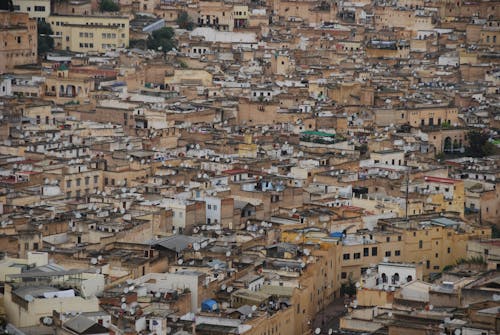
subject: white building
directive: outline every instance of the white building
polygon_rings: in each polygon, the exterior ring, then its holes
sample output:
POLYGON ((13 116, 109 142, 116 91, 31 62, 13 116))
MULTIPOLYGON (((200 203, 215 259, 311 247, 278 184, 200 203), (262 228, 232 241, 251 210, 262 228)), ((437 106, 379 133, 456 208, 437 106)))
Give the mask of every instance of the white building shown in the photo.
POLYGON ((12 78, 9 76, 1 76, 0 79, 0 97, 5 96, 11 96, 12 94, 12 78))
POLYGON ((367 288, 382 289, 392 289, 392 290, 415 280, 422 280, 423 273, 422 264, 382 262, 378 264, 376 271, 368 270, 362 279, 362 286, 367 288))

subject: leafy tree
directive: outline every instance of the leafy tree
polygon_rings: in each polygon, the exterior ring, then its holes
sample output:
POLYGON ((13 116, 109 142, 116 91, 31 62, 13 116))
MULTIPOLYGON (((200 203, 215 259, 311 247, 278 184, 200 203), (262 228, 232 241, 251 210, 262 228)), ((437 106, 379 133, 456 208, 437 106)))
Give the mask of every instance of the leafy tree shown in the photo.
POLYGON ((186 11, 181 11, 179 14, 177 19, 176 22, 180 29, 193 30, 194 27, 194 23, 191 19, 186 11))
POLYGON ((8 0, 6 1, 1 1, 0 4, 0 10, 3 10, 14 11, 14 7, 13 2, 12 0, 8 0))
POLYGON ((132 48, 145 49, 147 48, 147 41, 143 39, 132 39, 129 44, 131 49, 132 48))
POLYGON ((493 143, 489 142, 489 136, 487 133, 476 130, 474 130, 468 133, 469 146, 466 149, 466 155, 473 157, 483 157, 492 155, 496 154, 497 150, 496 146, 493 143))
POLYGON ((174 30, 170 27, 163 27, 163 28, 153 31, 151 35, 148 37, 147 44, 148 49, 159 50, 164 52, 172 50, 176 46, 175 41, 173 38, 175 34, 174 30))
POLYGON ((39 21, 37 24, 38 32, 38 53, 39 55, 47 53, 49 51, 53 50, 54 46, 54 41, 52 37, 50 36, 54 33, 53 32, 49 24, 48 23, 39 21))
POLYGON ((106 12, 118 12, 120 9, 120 5, 112 0, 101 0, 100 5, 99 7, 101 11, 106 12))
POLYGON ((348 283, 343 283, 341 284, 340 293, 342 295, 347 294, 351 296, 357 295, 356 294, 357 290, 354 282, 353 282, 350 278, 348 283))
POLYGON ((495 224, 493 224, 492 227, 492 238, 500 238, 500 228, 495 224))

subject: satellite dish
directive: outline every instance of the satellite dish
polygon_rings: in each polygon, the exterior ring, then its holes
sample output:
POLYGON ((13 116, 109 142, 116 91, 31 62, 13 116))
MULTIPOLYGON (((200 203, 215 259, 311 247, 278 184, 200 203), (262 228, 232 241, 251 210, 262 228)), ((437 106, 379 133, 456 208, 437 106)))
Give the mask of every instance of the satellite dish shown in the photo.
POLYGON ((156 292, 155 295, 156 298, 160 298, 161 297, 161 293, 160 292, 156 292))
POLYGON ((102 255, 100 255, 96 258, 100 261, 103 259, 102 255))
POLYGON ((230 293, 233 291, 233 287, 232 286, 228 286, 230 287, 227 287, 227 292, 230 293))
POLYGON ((332 335, 333 334, 333 330, 330 328, 328 331, 328 335, 332 335))
POLYGON ((320 328, 316 328, 315 330, 315 334, 319 335, 321 333, 321 329, 320 328))
POLYGON ((49 326, 51 325, 53 321, 51 317, 44 317, 42 322, 44 323, 42 324, 49 326))
POLYGON ((454 335, 461 335, 461 329, 457 328, 456 330, 455 328, 454 335))
POLYGON ((231 251, 227 251, 226 253, 226 257, 230 257, 231 255, 231 251))
POLYGON ((128 287, 125 287, 123 290, 123 291, 126 295, 129 291, 128 287))
POLYGON ((183 264, 183 259, 178 259, 178 264, 181 265, 183 264))
POLYGON ((221 289, 222 290, 226 290, 226 284, 222 284, 221 289))
POLYGON ((125 303, 126 302, 126 298, 124 297, 122 297, 121 300, 122 303, 125 303))
POLYGON ((127 306, 127 304, 126 303, 122 303, 121 305, 121 309, 126 310, 127 306))
POLYGON ((135 289, 134 285, 132 285, 129 287, 129 291, 133 291, 135 289))
POLYGON ((362 285, 358 282, 356 282, 355 286, 356 288, 360 288, 361 286, 362 285))
POLYGON ((91 258, 90 262, 92 263, 90 264, 96 265, 98 261, 97 260, 96 258, 91 258))
POLYGON ((196 243, 193 243, 193 249, 196 251, 200 250, 200 244, 198 242, 194 242, 196 243))

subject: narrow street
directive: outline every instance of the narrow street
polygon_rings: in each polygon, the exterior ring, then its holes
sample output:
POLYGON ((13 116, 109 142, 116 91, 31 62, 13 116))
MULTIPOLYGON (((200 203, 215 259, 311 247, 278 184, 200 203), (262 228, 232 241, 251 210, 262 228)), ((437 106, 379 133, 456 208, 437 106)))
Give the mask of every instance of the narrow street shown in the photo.
POLYGON ((313 322, 312 333, 317 328, 321 328, 321 334, 328 334, 328 330, 331 329, 335 332, 339 327, 339 318, 343 315, 345 310, 345 306, 344 297, 340 297, 335 299, 334 301, 323 310, 317 314, 313 322))

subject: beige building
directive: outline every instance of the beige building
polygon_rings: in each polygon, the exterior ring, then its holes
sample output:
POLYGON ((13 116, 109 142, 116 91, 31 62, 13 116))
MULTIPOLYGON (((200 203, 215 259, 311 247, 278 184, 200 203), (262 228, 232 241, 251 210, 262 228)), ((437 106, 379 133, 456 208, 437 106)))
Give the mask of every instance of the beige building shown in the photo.
POLYGON ((45 87, 45 95, 48 100, 51 100, 57 103, 65 103, 75 101, 83 102, 87 100, 90 92, 94 90, 94 81, 83 75, 82 76, 71 73, 67 67, 63 63, 56 72, 46 77, 45 87))
POLYGON ((0 73, 4 73, 19 65, 33 64, 37 62, 37 27, 36 20, 30 19, 28 14, 14 12, 0 11, 0 73))
POLYGON ((51 5, 51 0, 13 0, 14 10, 20 12, 27 13, 31 19, 36 19, 37 21, 41 21, 45 22, 50 15, 51 5))
POLYGON ((4 299, 6 314, 10 322, 17 327, 23 327, 36 326, 40 325, 43 318, 51 316, 53 310, 61 312, 94 312, 99 311, 99 299, 94 295, 98 291, 104 289, 104 280, 102 275, 88 274, 78 270, 72 270, 68 271, 53 271, 53 277, 50 276, 50 272, 43 276, 45 282, 47 282, 47 278, 51 278, 46 285, 38 283, 33 285, 22 285, 18 282, 24 278, 35 278, 35 274, 24 273, 13 275, 8 279, 16 282, 6 283, 4 299), (71 289, 63 289, 74 285, 80 285, 79 290, 71 289))
POLYGON ((82 16, 60 15, 51 15, 48 20, 56 36, 54 40, 56 49, 66 50, 76 52, 94 52, 103 53, 110 50, 120 48, 126 48, 129 44, 129 18, 120 16, 82 16))
POLYGON ((359 279, 362 272, 372 264, 379 263, 385 259, 392 262, 423 263, 423 274, 426 278, 431 272, 441 272, 445 266, 454 264, 460 258, 467 257, 466 241, 474 237, 490 238, 491 234, 491 228, 471 228, 464 232, 458 232, 454 226, 460 222, 441 217, 426 219, 422 215, 420 219, 416 218, 407 223, 400 219, 396 219, 391 222, 398 222, 389 229, 389 225, 381 231, 359 234, 352 238, 346 239, 342 247, 342 272, 341 277, 343 281, 359 279), (424 227, 417 222, 423 222, 428 219, 429 225, 424 227))
POLYGON ((196 23, 200 26, 208 27, 212 27, 218 30, 225 31, 233 31, 235 21, 233 15, 233 6, 222 1, 200 1, 199 5, 197 21, 196 23))

